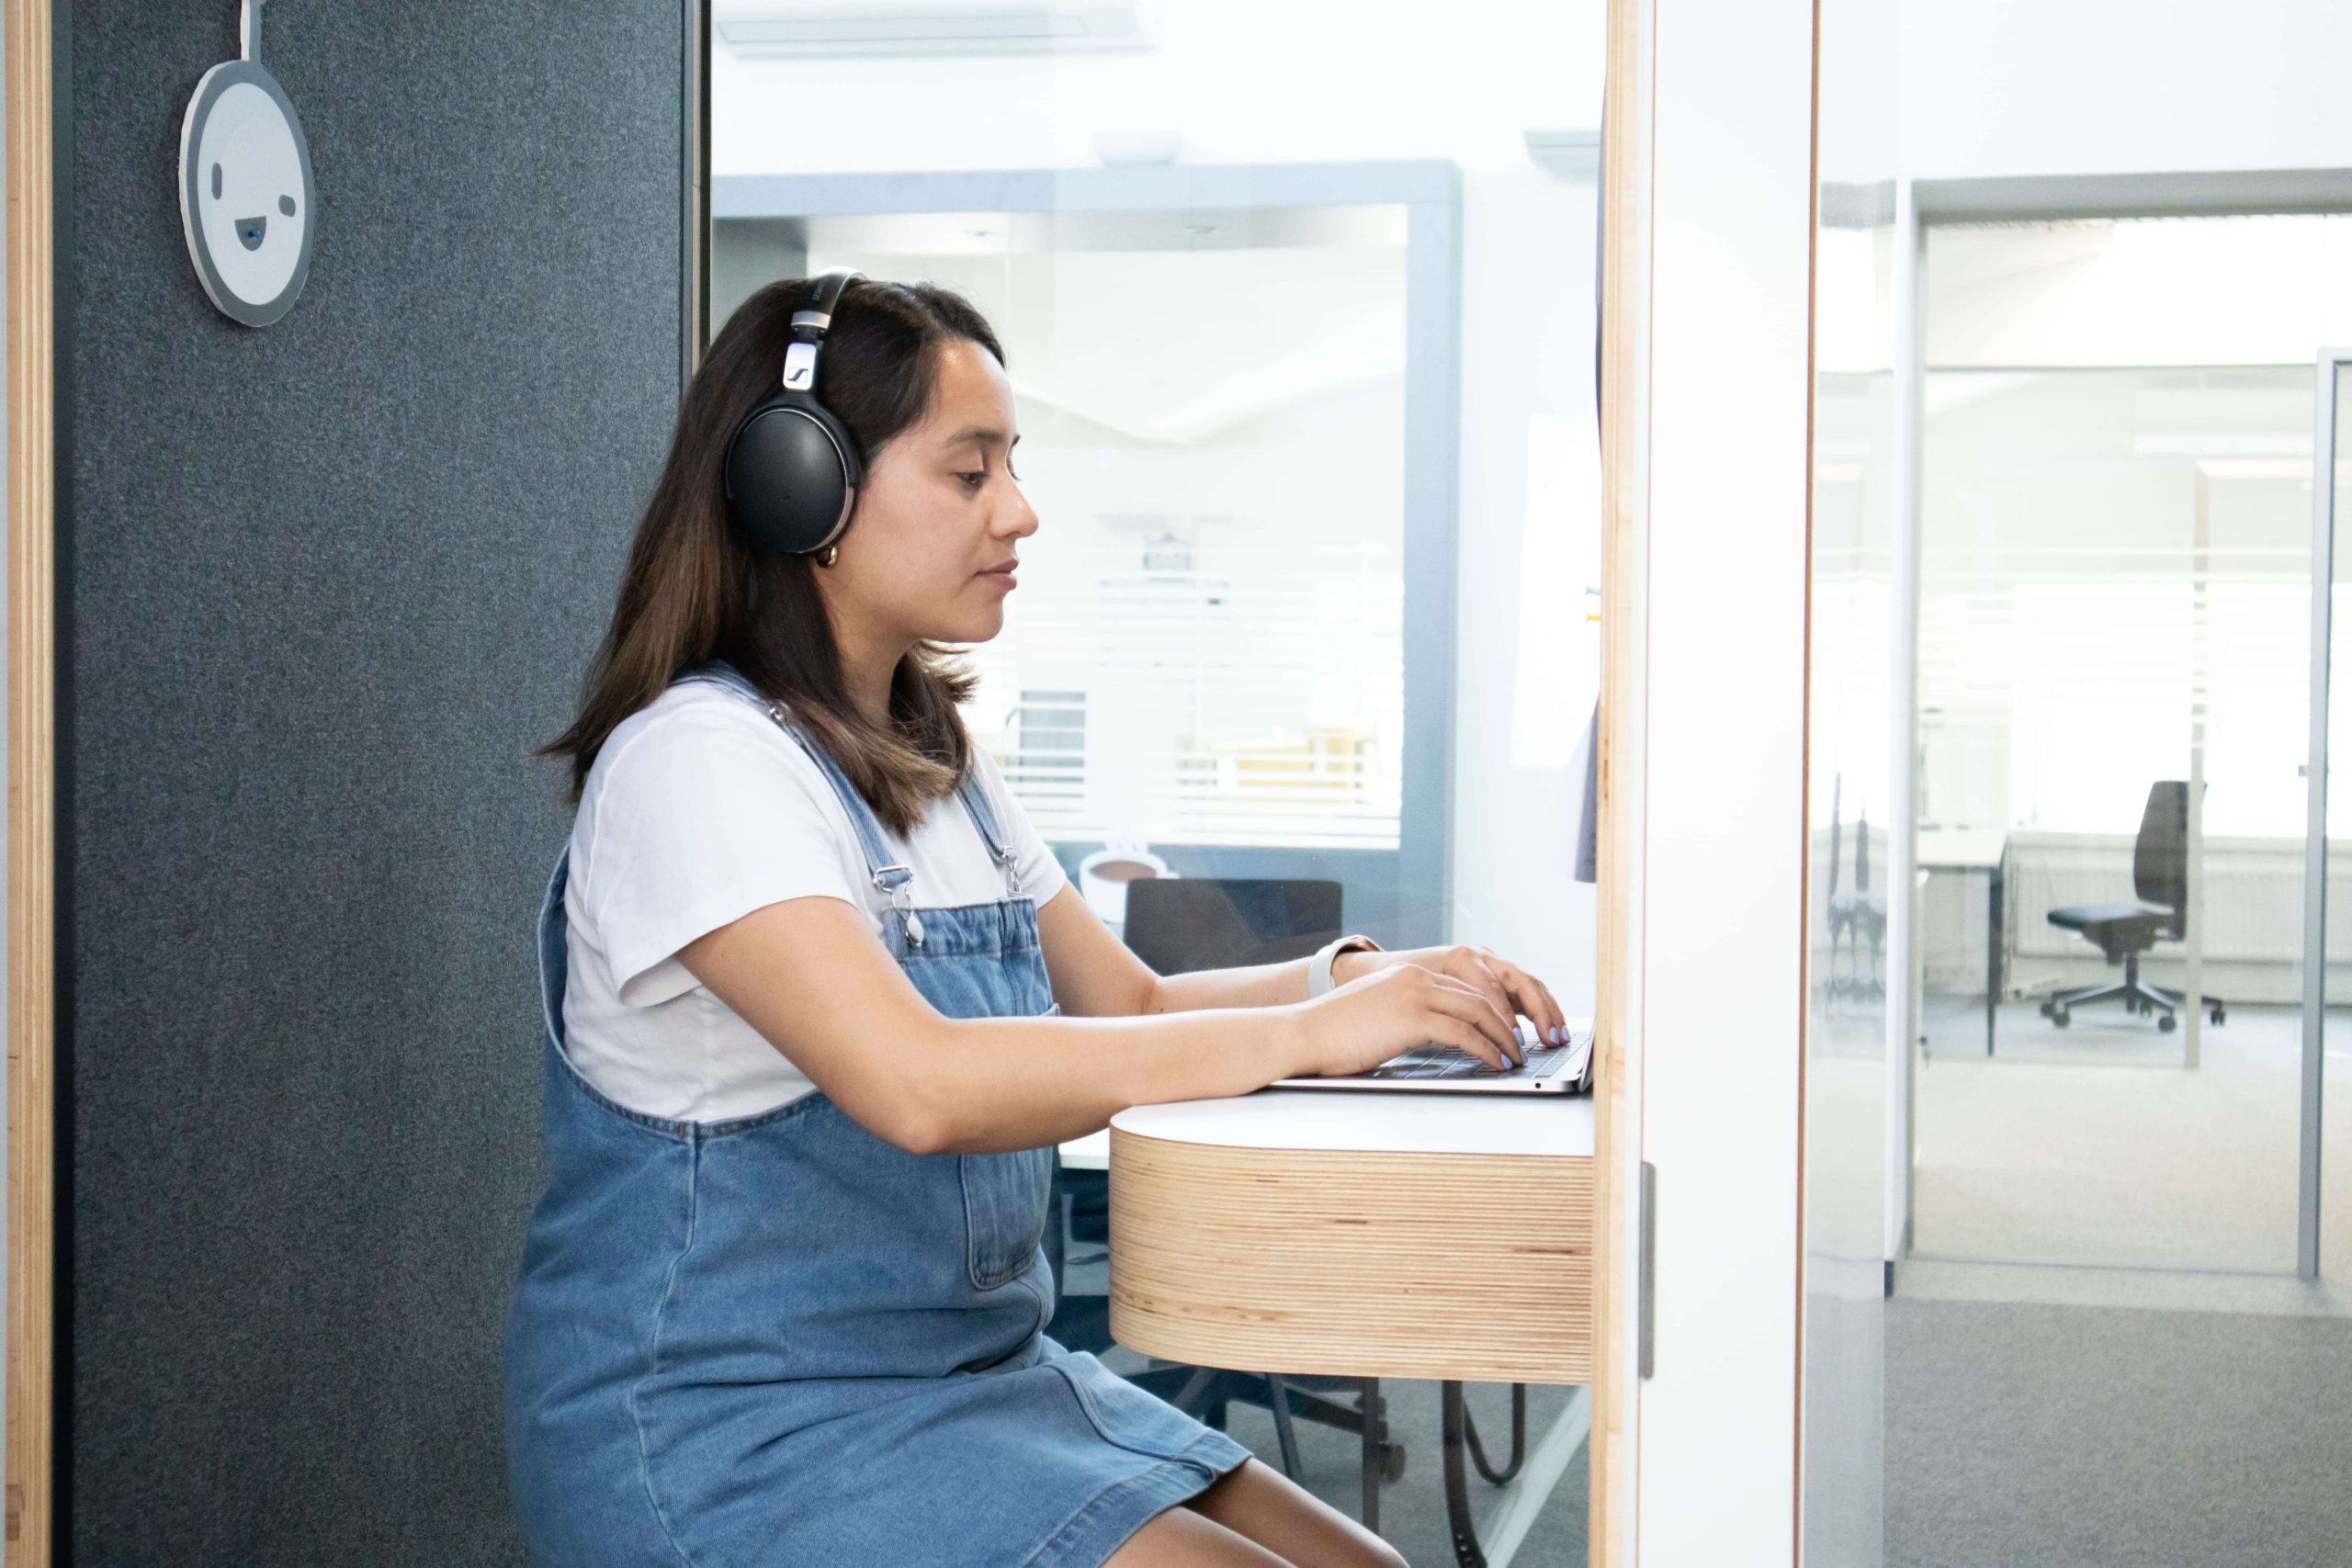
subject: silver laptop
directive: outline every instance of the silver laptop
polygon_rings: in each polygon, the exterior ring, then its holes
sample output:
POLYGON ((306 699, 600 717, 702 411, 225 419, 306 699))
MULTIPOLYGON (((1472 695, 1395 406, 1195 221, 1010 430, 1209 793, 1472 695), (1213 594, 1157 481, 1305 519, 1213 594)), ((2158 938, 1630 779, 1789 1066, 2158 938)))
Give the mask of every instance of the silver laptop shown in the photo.
POLYGON ((1518 1027, 1525 1061, 1507 1071, 1450 1046, 1430 1044, 1403 1053, 1360 1075, 1293 1077, 1277 1080, 1275 1087, 1334 1089, 1537 1094, 1584 1094, 1591 1089, 1593 1030, 1590 1019, 1569 1019, 1566 1043, 1553 1046, 1536 1039, 1532 1026, 1522 1021, 1518 1027))

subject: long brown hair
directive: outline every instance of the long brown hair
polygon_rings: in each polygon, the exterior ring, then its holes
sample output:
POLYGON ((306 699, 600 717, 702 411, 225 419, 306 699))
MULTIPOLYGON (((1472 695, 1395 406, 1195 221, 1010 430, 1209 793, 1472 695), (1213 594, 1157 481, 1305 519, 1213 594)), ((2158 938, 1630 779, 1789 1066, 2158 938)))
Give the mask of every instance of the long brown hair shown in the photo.
MULTIPOLYGON (((957 709, 973 680, 944 646, 921 643, 899 660, 891 683, 887 725, 868 720, 851 701, 810 558, 758 550, 730 519, 722 487, 725 446, 738 421, 778 384, 793 305, 804 280, 791 277, 763 287, 734 313, 710 346, 685 396, 662 473, 635 534, 610 626, 588 671, 577 717, 543 752, 570 759, 569 799, 575 804, 601 747, 621 721, 650 703, 681 674, 717 659, 727 660, 794 717, 838 763, 888 827, 902 835, 964 779, 971 746, 957 709)), ((1003 363, 1003 352, 987 321, 959 294, 935 286, 856 279, 840 296, 821 353, 819 395, 857 441, 865 461, 924 415, 934 394, 940 350, 955 340, 975 341, 1003 363)))

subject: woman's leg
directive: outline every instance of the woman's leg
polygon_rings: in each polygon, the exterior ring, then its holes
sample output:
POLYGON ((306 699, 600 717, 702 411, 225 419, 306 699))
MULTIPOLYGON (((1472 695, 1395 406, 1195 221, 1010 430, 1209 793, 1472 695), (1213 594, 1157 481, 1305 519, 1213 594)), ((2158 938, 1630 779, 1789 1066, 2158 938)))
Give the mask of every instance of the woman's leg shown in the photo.
POLYGON ((1355 1520, 1326 1504, 1264 1463, 1251 1458, 1189 1501, 1186 1506, 1302 1568, 1409 1568, 1401 1555, 1355 1520))
POLYGON ((1295 1568, 1290 1560, 1278 1555, 1232 1529, 1186 1506, 1172 1506, 1153 1517, 1107 1559, 1103 1568, 1295 1568))

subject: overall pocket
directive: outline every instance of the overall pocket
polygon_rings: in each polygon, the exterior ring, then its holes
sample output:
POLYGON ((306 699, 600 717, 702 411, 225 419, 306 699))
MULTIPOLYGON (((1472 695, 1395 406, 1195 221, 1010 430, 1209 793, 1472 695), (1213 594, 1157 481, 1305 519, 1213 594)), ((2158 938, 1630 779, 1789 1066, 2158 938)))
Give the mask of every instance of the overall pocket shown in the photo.
POLYGON ((959 1156, 967 1235, 967 1272, 975 1287, 987 1291, 1002 1285, 1023 1272, 1038 1251, 1047 1216, 1052 1149, 1041 1148, 1012 1152, 959 1156))

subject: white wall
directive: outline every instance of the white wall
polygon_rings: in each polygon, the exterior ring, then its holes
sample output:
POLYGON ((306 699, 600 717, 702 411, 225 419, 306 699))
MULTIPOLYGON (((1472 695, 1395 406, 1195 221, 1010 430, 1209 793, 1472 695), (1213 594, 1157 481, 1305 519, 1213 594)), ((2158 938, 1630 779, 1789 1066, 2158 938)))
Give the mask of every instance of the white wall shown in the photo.
POLYGON ((1905 0, 1901 14, 1901 142, 1904 171, 1917 177, 2352 166, 2352 96, 2346 92, 2343 63, 2352 56, 2352 10, 2336 0, 1905 0))
POLYGON ((1592 676, 1548 677, 1530 716, 1517 678, 1523 653, 1589 646, 1581 590, 1595 579, 1597 493, 1551 450, 1561 432, 1592 441, 1594 187, 1544 173, 1525 154, 1523 130, 1597 126, 1601 71, 1601 1, 1467 0, 1433 28, 1425 7, 1396 4, 1267 6, 1244 0, 1141 0, 1148 51, 1041 56, 740 61, 719 49, 712 65, 714 173, 1092 166, 1101 129, 1178 128, 1186 162, 1255 164, 1450 157, 1462 167, 1464 189, 1454 935, 1503 950, 1547 979, 1572 1012, 1591 1009, 1593 934, 1591 889, 1571 882, 1592 676))
POLYGON ((1632 886, 1638 972, 1633 978, 1641 1152, 1657 1171, 1654 1376, 1638 1386, 1638 1561, 1652 1565, 1789 1563, 1796 1537, 1799 1127, 1802 1070, 1804 772, 1813 7, 1794 0, 1732 5, 1657 5, 1646 342, 1645 502, 1639 523, 1642 749, 1632 886))
MULTIPOLYGON (((2195 169, 2303 169, 2352 165, 2352 97, 2344 93, 2343 61, 2352 54, 2352 8, 2333 0, 1905 0, 1900 12, 1900 136, 1904 172, 1926 180, 1986 174, 2142 174, 2195 169)), ((1836 40, 1825 40, 1823 67, 1837 67, 1836 40)), ((1826 88, 1848 89, 1838 77, 1826 74, 1826 88)))

